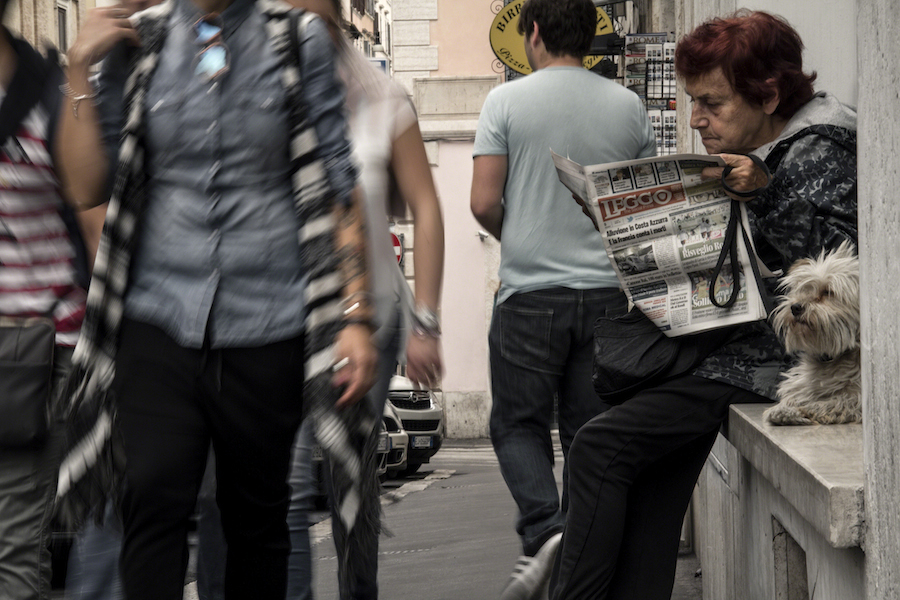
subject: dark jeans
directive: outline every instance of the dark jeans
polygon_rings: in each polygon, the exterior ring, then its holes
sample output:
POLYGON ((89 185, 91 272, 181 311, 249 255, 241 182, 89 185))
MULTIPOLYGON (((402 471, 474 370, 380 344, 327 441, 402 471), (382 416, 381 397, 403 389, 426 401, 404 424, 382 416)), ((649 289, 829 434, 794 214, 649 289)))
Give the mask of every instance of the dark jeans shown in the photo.
POLYGON ((289 539, 285 520, 290 494, 287 478, 292 443, 302 415, 303 336, 257 348, 189 349, 181 347, 156 327, 128 320, 122 326, 114 389, 118 396, 118 416, 127 460, 125 489, 122 500, 124 537, 121 559, 122 583, 128 600, 181 600, 188 557, 187 534, 212 440, 217 462, 217 497, 228 547, 225 580, 225 598, 284 600, 289 539))
POLYGON ((766 401, 762 397, 730 385, 689 375, 668 380, 593 418, 577 432, 569 453, 569 503, 566 526, 551 581, 551 598, 569 600, 669 600, 672 591, 682 522, 697 478, 731 403, 766 401))
POLYGON ((104 519, 102 525, 98 525, 92 515, 77 534, 69 554, 65 591, 65 600, 120 600, 124 598, 118 568, 122 542, 121 526, 113 502, 107 502, 104 508, 104 519))
POLYGON ((489 340, 493 404, 490 422, 491 436, 502 474, 519 510, 516 529, 522 539, 524 554, 533 555, 550 536, 562 529, 566 502, 564 496, 562 509, 553 470, 553 452, 550 430, 554 397, 558 397, 560 438, 565 456, 577 429, 609 406, 599 400, 592 387, 593 322, 601 316, 624 314, 628 309, 625 294, 617 289, 576 290, 565 288, 553 288, 533 292, 515 294, 495 308, 490 329, 489 340))
MULTIPOLYGON (((292 548, 288 564, 287 600, 309 600, 313 598, 311 548, 309 536, 310 514, 313 510, 316 487, 312 465, 312 451, 315 441, 310 421, 305 421, 297 433, 293 449, 291 469, 288 481, 292 491, 287 520, 292 548)), ((214 498, 215 478, 205 477, 199 500, 198 584, 199 600, 221 600, 221 593, 225 543, 222 538, 219 514, 214 498)), ((338 558, 339 594, 340 599, 365 600, 378 600, 377 575, 378 539, 362 539, 358 528, 346 540, 336 527, 333 533, 338 558), (343 572, 350 567, 352 562, 351 577, 342 577, 343 572)), ((394 316, 394 322, 384 326, 383 342, 378 349, 377 381, 365 397, 376 415, 382 415, 390 380, 396 369, 401 336, 398 311, 394 316)), ((339 515, 332 513, 332 523, 338 523, 339 515)), ((333 499, 334 495, 329 484, 326 488, 333 499)), ((374 472, 363 476, 377 477, 374 472)))

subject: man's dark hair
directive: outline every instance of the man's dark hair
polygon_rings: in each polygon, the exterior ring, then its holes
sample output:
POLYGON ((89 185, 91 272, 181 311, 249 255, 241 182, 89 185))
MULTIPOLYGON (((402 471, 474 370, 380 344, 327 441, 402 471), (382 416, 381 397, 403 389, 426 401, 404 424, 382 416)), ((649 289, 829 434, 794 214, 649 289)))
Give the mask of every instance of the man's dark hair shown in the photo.
POLYGON ((526 0, 520 11, 517 29, 520 34, 529 35, 533 30, 533 24, 536 22, 547 52, 554 55, 566 55, 582 58, 588 53, 595 33, 598 19, 596 8, 591 0, 526 0))

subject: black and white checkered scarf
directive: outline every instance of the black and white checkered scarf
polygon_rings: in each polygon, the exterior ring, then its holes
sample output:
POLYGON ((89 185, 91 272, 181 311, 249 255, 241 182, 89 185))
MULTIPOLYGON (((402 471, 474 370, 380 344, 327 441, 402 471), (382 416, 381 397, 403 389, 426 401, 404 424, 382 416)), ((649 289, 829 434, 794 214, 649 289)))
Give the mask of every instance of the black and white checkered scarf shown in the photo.
MULTIPOLYGON (((109 391, 115 375, 115 359, 130 264, 146 194, 144 99, 166 35, 173 0, 169 0, 132 18, 143 44, 132 55, 124 92, 126 116, 115 181, 100 242, 87 301, 87 313, 75 353, 62 409, 67 425, 67 447, 60 469, 57 496, 57 516, 65 523, 77 527, 121 485, 124 462, 115 424, 115 400, 109 391)), ((304 402, 308 404, 307 417, 314 419, 317 438, 330 459, 340 519, 348 532, 355 527, 377 527, 377 482, 362 478, 364 460, 371 460, 363 447, 377 421, 362 401, 350 410, 335 411, 336 389, 332 386, 333 341, 341 326, 342 309, 340 294, 343 285, 335 253, 334 195, 327 180, 323 162, 317 154, 318 142, 302 101, 300 59, 290 32, 293 25, 298 28, 295 40, 304 39, 300 33, 312 17, 277 0, 258 0, 257 5, 266 17, 266 33, 282 65, 282 81, 292 101, 289 119, 291 130, 290 150, 295 211, 298 219, 301 260, 308 279, 304 300, 307 309, 304 402)))

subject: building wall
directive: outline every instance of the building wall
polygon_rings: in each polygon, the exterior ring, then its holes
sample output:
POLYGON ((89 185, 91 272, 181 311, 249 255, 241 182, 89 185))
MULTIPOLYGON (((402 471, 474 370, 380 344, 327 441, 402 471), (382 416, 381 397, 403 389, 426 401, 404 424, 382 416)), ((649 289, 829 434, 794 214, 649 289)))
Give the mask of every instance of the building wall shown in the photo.
POLYGON ((404 86, 412 94, 412 83, 415 78, 429 77, 438 67, 438 51, 431 39, 431 23, 438 18, 438 0, 393 0, 393 43, 392 62, 394 79, 404 86))
POLYGON ((445 270, 441 309, 445 371, 441 386, 448 436, 455 438, 487 437, 490 405, 487 334, 499 260, 499 244, 490 237, 483 239, 478 235, 480 227, 472 216, 469 206, 474 135, 478 116, 486 93, 501 81, 499 73, 494 71, 495 58, 489 44, 489 29, 495 15, 492 8, 503 4, 484 0, 392 0, 393 63, 393 78, 406 87, 416 104, 444 214, 446 247, 445 270))
POLYGON ((895 308, 900 297, 896 283, 900 277, 900 264, 896 259, 900 250, 900 211, 895 195, 900 183, 900 154, 897 150, 900 131, 896 116, 900 83, 900 28, 897 17, 900 7, 899 0, 865 0, 860 2, 858 29, 860 65, 859 180, 860 256, 863 412, 867 526, 866 539, 867 576, 867 599, 900 598, 900 474, 897 461, 900 454, 900 415, 897 410, 897 395, 900 388, 900 346, 896 342, 900 327, 895 308))
POLYGON ((40 49, 49 45, 57 48, 64 52, 68 49, 59 42, 63 39, 68 47, 73 42, 88 10, 95 5, 95 0, 15 0, 10 2, 4 22, 13 32, 27 40, 34 46, 40 49), (61 8, 65 9, 67 17, 64 37, 60 37, 57 11, 61 8))
POLYGON ((468 200, 472 169, 472 144, 468 141, 446 141, 439 144, 438 159, 434 173, 438 191, 442 201, 445 222, 446 264, 442 300, 443 344, 446 372, 442 385, 448 437, 459 438, 483 437, 487 435, 487 417, 490 409, 487 343, 487 327, 491 308, 487 299, 492 295, 492 282, 496 277, 496 248, 499 244, 492 238, 482 240, 477 233, 480 228, 471 213, 468 200))
POLYGON ((432 75, 441 77, 456 76, 466 77, 471 76, 497 74, 493 68, 496 58, 489 45, 489 33, 491 24, 496 15, 493 9, 500 6, 500 2, 489 2, 485 0, 441 0, 438 4, 438 18, 431 23, 431 37, 438 49, 440 58, 438 67, 432 75))

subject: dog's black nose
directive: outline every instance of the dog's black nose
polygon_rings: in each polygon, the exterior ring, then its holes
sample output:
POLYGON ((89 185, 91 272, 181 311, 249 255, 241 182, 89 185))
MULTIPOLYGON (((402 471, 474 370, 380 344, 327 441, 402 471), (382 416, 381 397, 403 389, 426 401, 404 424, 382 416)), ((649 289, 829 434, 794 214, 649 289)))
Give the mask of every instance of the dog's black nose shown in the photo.
POLYGON ((802 304, 796 303, 791 305, 791 312, 794 317, 798 317, 803 313, 804 309, 802 304))

